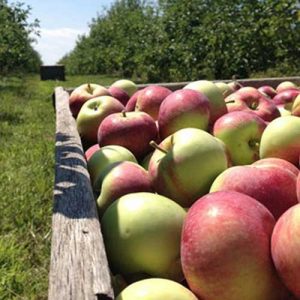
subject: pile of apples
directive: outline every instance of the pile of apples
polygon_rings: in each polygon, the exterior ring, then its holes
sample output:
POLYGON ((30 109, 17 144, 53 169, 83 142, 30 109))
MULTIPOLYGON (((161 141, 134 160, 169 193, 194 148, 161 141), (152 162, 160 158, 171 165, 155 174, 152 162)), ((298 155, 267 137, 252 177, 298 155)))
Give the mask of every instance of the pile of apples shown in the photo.
POLYGON ((152 299, 259 300, 275 300, 300 299, 300 181, 299 168, 300 146, 300 87, 292 82, 284 81, 275 88, 268 86, 255 87, 244 86, 234 81, 229 83, 201 80, 190 83, 175 92, 161 85, 150 85, 139 90, 133 81, 122 79, 115 82, 108 88, 97 84, 84 84, 74 89, 69 98, 70 110, 76 120, 77 128, 82 140, 93 190, 98 209, 102 232, 116 295, 118 300, 152 299))

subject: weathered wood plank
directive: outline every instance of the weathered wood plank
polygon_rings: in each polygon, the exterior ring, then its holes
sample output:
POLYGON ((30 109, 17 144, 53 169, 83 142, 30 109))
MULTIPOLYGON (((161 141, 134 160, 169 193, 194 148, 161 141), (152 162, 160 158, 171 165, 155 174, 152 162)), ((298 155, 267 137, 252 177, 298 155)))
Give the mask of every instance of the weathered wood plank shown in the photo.
POLYGON ((50 300, 67 299, 114 299, 110 275, 95 203, 81 143, 76 127, 76 123, 70 112, 68 104, 69 94, 61 88, 55 88, 56 120, 56 158, 53 214, 52 225, 51 262, 49 277, 49 288, 48 295, 50 300))

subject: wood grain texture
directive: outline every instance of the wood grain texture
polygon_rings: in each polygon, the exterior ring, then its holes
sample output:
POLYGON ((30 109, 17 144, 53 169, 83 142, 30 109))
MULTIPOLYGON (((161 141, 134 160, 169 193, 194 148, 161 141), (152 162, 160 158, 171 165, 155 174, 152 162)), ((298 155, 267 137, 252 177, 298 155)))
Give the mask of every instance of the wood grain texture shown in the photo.
POLYGON ((114 299, 108 265, 95 203, 81 143, 76 127, 76 123, 69 109, 69 94, 61 88, 55 88, 56 121, 56 137, 54 203, 53 209, 52 228, 51 260, 49 278, 49 288, 48 295, 50 300, 69 299, 114 299))

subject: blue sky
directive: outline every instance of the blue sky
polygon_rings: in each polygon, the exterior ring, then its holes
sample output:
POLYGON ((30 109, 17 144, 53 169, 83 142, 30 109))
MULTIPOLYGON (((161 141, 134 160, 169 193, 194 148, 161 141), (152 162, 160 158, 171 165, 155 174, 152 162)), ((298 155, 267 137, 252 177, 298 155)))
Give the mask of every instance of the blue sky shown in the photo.
MULTIPOLYGON (((36 18, 40 20, 40 32, 41 36, 33 46, 41 55, 44 64, 54 64, 65 54, 73 48, 78 35, 88 33, 89 28, 88 25, 92 19, 102 12, 104 8, 109 8, 114 1, 115 0, 33 0, 23 0, 22 2, 32 8, 31 13, 31 20, 36 18)), ((10 3, 16 2, 15 1, 7 1, 10 3)))

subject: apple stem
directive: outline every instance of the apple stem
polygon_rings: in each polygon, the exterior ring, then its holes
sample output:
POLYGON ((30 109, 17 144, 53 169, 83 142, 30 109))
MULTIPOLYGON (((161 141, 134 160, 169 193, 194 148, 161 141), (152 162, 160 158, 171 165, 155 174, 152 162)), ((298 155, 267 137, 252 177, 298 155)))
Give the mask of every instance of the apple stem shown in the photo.
POLYGON ((227 103, 225 104, 230 104, 235 102, 235 100, 230 100, 225 102, 227 103))
POLYGON ((91 93, 92 93, 92 88, 89 82, 87 85, 88 92, 91 93))
POLYGON ((126 110, 123 110, 122 113, 123 117, 126 117, 126 110))
POLYGON ((166 150, 161 147, 154 141, 150 141, 149 145, 150 143, 150 147, 151 146, 156 149, 166 154, 168 153, 166 150))

